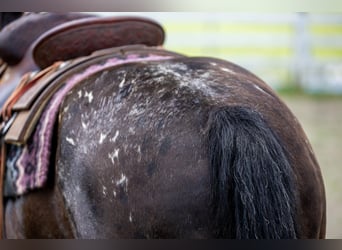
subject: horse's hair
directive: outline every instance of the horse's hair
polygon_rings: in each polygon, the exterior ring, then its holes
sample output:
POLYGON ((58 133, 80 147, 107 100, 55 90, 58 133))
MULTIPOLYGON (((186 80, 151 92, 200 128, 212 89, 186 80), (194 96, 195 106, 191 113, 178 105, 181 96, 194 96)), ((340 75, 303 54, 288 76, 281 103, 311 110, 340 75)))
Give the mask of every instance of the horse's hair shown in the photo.
POLYGON ((210 116, 210 123, 208 139, 212 192, 212 205, 214 220, 214 228, 215 236, 241 239, 258 238, 276 239, 283 238, 299 238, 295 217, 296 213, 295 208, 295 189, 293 181, 293 173, 285 152, 279 139, 258 112, 244 107, 225 107, 212 112, 210 116))

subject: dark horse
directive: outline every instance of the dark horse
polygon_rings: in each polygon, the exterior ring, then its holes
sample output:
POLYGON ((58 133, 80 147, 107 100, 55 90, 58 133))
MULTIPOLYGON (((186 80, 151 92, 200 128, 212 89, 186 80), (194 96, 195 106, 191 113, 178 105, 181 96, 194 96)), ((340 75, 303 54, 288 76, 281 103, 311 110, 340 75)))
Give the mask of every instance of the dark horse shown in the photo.
POLYGON ((250 72, 232 63, 214 58, 188 57, 154 47, 138 46, 128 46, 100 52, 101 56, 91 59, 60 75, 67 84, 77 75, 82 77, 70 88, 59 107, 58 118, 54 124, 48 179, 45 186, 15 197, 7 197, 4 201, 4 236, 9 238, 239 238, 277 239, 282 238, 324 238, 326 223, 325 193, 320 169, 308 140, 296 118, 270 87, 250 72), (104 68, 109 61, 114 63, 104 68), (94 65, 100 68, 92 71, 94 65))

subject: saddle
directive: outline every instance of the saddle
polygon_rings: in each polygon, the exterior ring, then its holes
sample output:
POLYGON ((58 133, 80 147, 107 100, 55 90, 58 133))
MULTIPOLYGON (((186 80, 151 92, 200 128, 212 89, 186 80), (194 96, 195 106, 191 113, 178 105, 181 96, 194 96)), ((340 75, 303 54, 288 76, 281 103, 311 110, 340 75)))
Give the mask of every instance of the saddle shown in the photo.
MULTIPOLYGON (((0 170, 0 197, 3 197, 4 180, 7 151, 7 145, 25 146, 32 134, 44 109, 57 91, 65 85, 66 80, 78 72, 86 69, 95 63, 103 64, 111 58, 115 57, 119 58, 139 55, 143 58, 151 54, 162 57, 181 56, 175 53, 162 50, 157 47, 162 45, 164 40, 164 32, 162 27, 153 21, 143 18, 122 17, 118 18, 91 18, 87 17, 62 24, 44 33, 29 47, 22 60, 31 62, 38 71, 34 72, 27 72, 16 85, 15 89, 2 108, 0 116, 0 145, 1 149, 0 170)), ((1 201, 0 208, 0 222, 3 217, 3 205, 1 201)), ((8 63, 12 61, 5 56, 3 60, 8 63)), ((0 224, 0 236, 3 228, 0 224)))
POLYGON ((90 17, 94 17, 94 15, 75 13, 58 14, 54 13, 29 13, 7 25, 0 33, 0 56, 2 63, 0 74, 0 108, 3 106, 5 98, 6 100, 20 81, 21 77, 26 73, 30 71, 40 70, 39 69, 32 59, 31 53, 29 52, 30 48, 34 42, 42 34, 56 26, 73 20, 82 19, 90 17))
POLYGON ((67 17, 51 15, 45 16, 43 13, 43 17, 32 17, 27 24, 21 22, 10 29, 8 28, 3 30, 4 34, 2 37, 0 32, 0 56, 9 66, 0 81, 0 93, 8 93, 12 92, 14 87, 19 83, 22 76, 27 72, 41 70, 60 60, 63 61, 82 56, 90 55, 94 51, 114 47, 133 44, 144 44, 150 46, 158 46, 163 44, 164 40, 164 32, 161 26, 153 21, 145 18, 123 17, 110 17, 106 18, 92 17, 87 15, 82 18, 77 14, 67 14, 67 17), (24 39, 15 39, 11 40, 15 34, 22 34, 26 36, 28 30, 37 29, 41 32, 46 31, 37 40, 38 32, 33 32, 34 35, 30 34, 28 41, 20 42, 24 39), (26 48, 25 52, 16 52, 15 46, 26 48), (42 25, 37 21, 46 22, 50 25, 42 25), (63 23, 58 26, 53 26, 57 23, 63 23), (65 20, 74 20, 70 21, 65 22, 65 20), (17 64, 12 65, 13 61, 17 64), (33 28, 37 25, 39 28, 33 28), (47 29, 51 27, 56 28, 47 29))
POLYGON ((28 13, 4 27, 4 28, 0 33, 0 58, 9 65, 12 66, 16 65, 21 62, 25 55, 28 50, 34 41, 41 35, 51 29, 61 24, 75 20, 82 19, 90 17, 94 17, 94 15, 79 13, 66 13, 62 14, 56 13, 28 13))

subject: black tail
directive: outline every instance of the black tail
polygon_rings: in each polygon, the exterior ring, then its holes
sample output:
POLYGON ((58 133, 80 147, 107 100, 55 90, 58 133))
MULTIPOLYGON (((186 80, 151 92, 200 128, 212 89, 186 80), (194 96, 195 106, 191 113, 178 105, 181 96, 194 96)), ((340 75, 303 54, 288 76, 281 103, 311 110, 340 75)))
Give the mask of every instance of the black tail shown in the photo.
POLYGON ((278 239, 283 238, 298 238, 295 217, 295 190, 293 180, 293 173, 284 150, 279 140, 272 130, 266 123, 259 113, 255 112, 250 109, 241 107, 229 107, 219 109, 211 114, 209 132, 209 156, 211 166, 212 202, 216 237, 223 237, 243 239, 256 238, 278 239))

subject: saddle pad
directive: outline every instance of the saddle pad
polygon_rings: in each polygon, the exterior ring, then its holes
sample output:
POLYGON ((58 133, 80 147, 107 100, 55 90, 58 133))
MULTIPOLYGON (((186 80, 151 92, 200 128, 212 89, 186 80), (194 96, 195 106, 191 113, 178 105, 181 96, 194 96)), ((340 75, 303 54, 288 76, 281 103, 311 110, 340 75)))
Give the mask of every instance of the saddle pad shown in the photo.
POLYGON ((108 59, 104 64, 98 64, 90 66, 83 71, 76 74, 67 79, 65 83, 53 96, 44 110, 39 121, 36 126, 34 131, 26 144, 22 146, 11 144, 7 144, 7 154, 5 176, 4 195, 8 197, 18 196, 23 194, 30 190, 43 187, 47 180, 48 176, 52 146, 52 138, 55 131, 53 131, 58 114, 59 107, 67 93, 77 84, 89 76, 97 72, 115 66, 135 62, 165 60, 173 58, 171 55, 163 56, 151 53, 147 56, 142 57, 138 54, 130 54, 124 57, 108 59))

